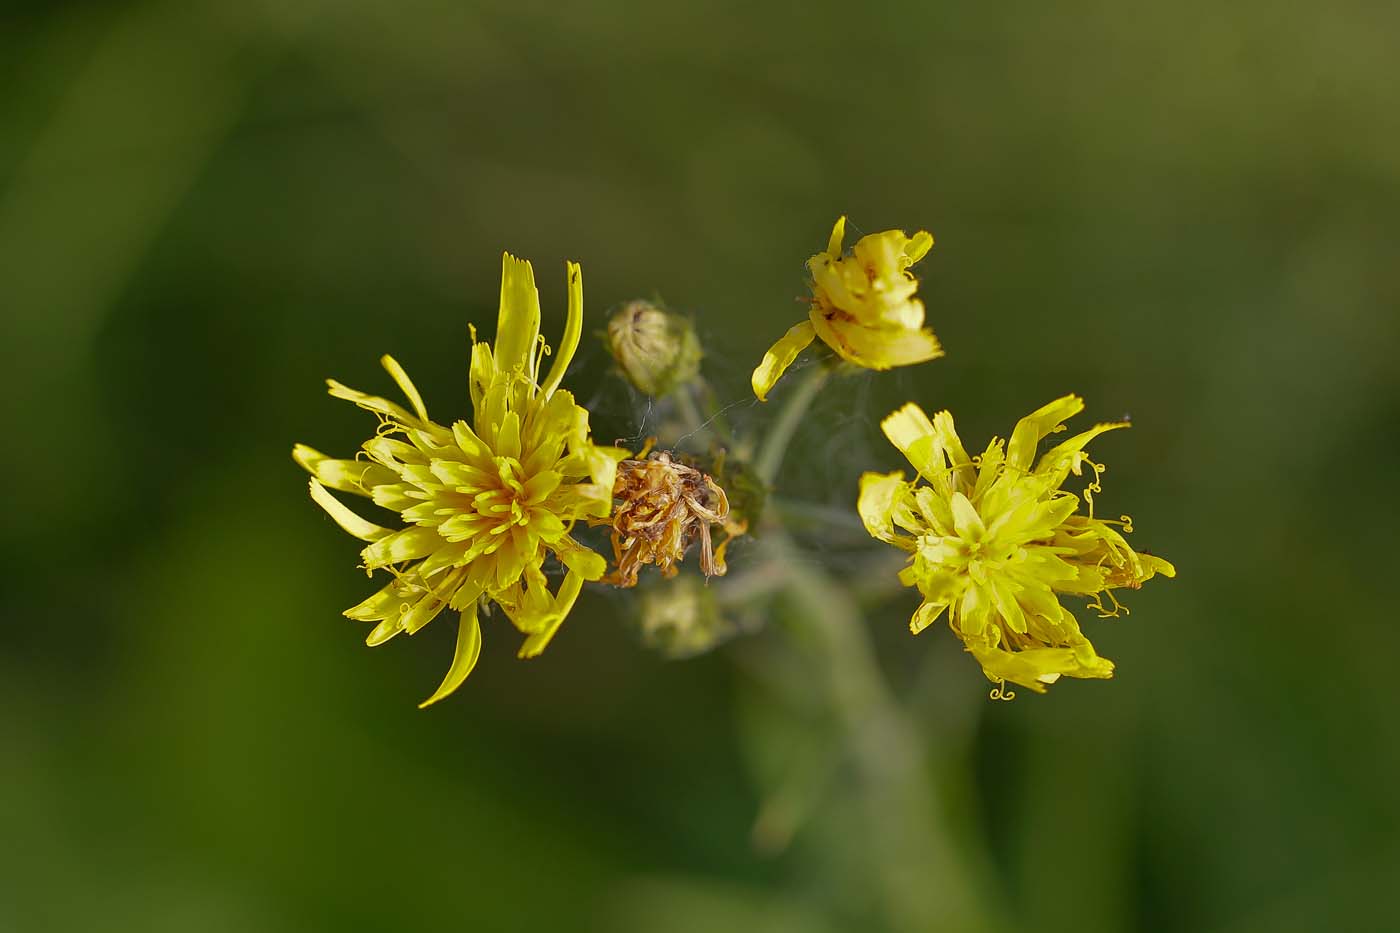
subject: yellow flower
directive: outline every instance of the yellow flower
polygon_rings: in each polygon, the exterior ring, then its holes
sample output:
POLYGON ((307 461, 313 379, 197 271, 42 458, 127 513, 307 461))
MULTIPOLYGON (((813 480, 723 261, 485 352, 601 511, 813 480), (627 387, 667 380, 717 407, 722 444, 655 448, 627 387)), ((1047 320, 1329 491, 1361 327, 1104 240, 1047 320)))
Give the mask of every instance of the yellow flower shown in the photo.
POLYGON ((592 443, 587 414, 560 385, 583 330, 581 268, 573 262, 567 265, 569 299, 566 330, 547 377, 539 381, 540 358, 550 353, 539 334, 540 307, 531 264, 504 254, 496 347, 473 339, 469 378, 473 418, 444 426, 430 420, 420 395, 398 362, 386 355, 381 361, 414 409, 328 381, 330 393, 378 415, 380 427, 353 460, 334 460, 304 445, 295 446, 292 456, 311 473, 311 497, 347 532, 369 543, 360 553, 366 570, 386 569, 395 579, 344 615, 376 624, 367 639, 369 646, 380 645, 402 631, 413 635, 447 607, 461 613, 456 650, 446 679, 422 707, 443 699, 462 684, 476 663, 482 642, 476 608, 482 599, 494 601, 526 638, 518 656, 531 658, 542 651, 572 608, 584 581, 600 579, 607 567, 603 557, 576 542, 568 533, 575 520, 608 516, 617 464, 627 453, 592 443), (333 496, 328 489, 359 495, 401 515, 406 527, 396 530, 366 521, 333 496), (551 553, 568 569, 561 586, 551 592, 542 565, 551 553))
POLYGON ((766 400, 767 393, 804 348, 817 336, 846 360, 868 369, 881 370, 923 362, 943 355, 938 339, 924 325, 925 308, 916 295, 919 284, 909 268, 922 259, 933 245, 933 237, 925 230, 910 238, 903 231, 891 230, 862 237, 847 257, 842 255, 846 217, 837 220, 826 250, 808 259, 812 293, 808 320, 794 326, 770 348, 752 376, 752 389, 759 400, 766 400))
POLYGON ((916 404, 909 403, 882 421, 883 432, 917 470, 915 482, 905 482, 903 473, 863 475, 857 509, 870 534, 911 554, 900 578, 905 585, 917 587, 924 598, 910 625, 917 635, 947 611, 949 625, 993 682, 1011 681, 1041 693, 1061 676, 1111 678, 1114 664, 1098 656, 1060 597, 1085 596, 1102 617, 1125 611, 1109 591, 1122 587, 1136 588, 1159 572, 1173 578, 1176 570, 1164 559, 1134 551, 1115 525, 1130 533, 1132 521, 1125 516, 1115 522, 1093 518, 1093 500, 1103 468, 1083 452, 1090 439, 1127 423, 1101 423, 1058 444, 1035 460, 1038 443, 1083 409, 1083 400, 1070 394, 1020 420, 1007 443, 995 437, 979 458, 969 458, 946 410, 930 419, 916 404), (1080 475, 1087 464, 1095 473, 1081 497, 1060 488, 1070 474, 1080 475))

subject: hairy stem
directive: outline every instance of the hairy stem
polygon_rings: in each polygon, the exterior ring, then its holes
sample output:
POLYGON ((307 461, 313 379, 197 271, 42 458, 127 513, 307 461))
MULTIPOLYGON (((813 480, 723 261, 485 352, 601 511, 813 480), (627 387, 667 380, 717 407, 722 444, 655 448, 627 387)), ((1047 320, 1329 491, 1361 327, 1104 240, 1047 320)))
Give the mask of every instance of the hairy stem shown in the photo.
POLYGON ((826 665, 825 678, 831 706, 845 734, 862 797, 872 869, 891 930, 968 932, 998 928, 989 914, 986 885, 977 872, 983 861, 974 857, 975 845, 958 843, 938 801, 927 742, 886 684, 859 608, 846 588, 806 560, 781 528, 771 528, 765 538, 786 571, 796 624, 802 628, 826 665))

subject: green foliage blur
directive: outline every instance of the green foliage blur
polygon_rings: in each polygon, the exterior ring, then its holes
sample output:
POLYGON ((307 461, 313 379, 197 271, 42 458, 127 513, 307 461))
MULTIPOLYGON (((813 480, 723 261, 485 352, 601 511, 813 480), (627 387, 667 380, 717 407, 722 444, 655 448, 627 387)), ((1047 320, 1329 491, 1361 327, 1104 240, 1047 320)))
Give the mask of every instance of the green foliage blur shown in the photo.
MULTIPOLYGON (((936 805, 974 830, 1000 923, 1044 932, 1393 930, 1387 887, 1400 873, 1399 721, 1389 662, 1400 655, 1392 592, 1400 388, 1400 72, 1394 50, 1400 7, 1365 3, 624 3, 144 2, 9 4, 0 13, 0 348, 6 421, 0 648, 0 930, 286 931, 329 930, 839 931, 880 929, 848 878, 870 861, 837 773, 786 846, 754 845, 767 770, 801 745, 752 668, 785 644, 781 605, 761 631, 697 658, 670 661, 640 644, 623 596, 591 590, 543 658, 521 664, 509 626, 489 620, 482 662, 462 692, 426 713, 415 709, 446 670, 455 626, 444 622, 372 652, 341 611, 370 593, 349 540, 308 500, 293 441, 344 456, 373 429, 370 416, 324 395, 323 378, 390 393, 377 356, 396 354, 440 416, 466 406, 467 322, 492 332, 501 249, 535 260, 552 339, 563 325, 565 258, 582 261, 589 332, 627 299, 657 296, 695 316, 708 376, 741 429, 772 415, 750 401, 746 376, 766 346, 800 316, 804 263, 844 212, 857 231, 930 228, 938 243, 919 269, 930 318, 949 355, 917 370, 862 376, 825 395, 789 459, 794 495, 849 509, 860 470, 898 468, 877 419, 906 398, 953 410, 970 448, 1058 394, 1081 392, 1092 420, 1131 416, 1136 428, 1103 438, 1104 511, 1135 516, 1135 544, 1174 559, 1181 575, 1128 596, 1131 618, 1083 624, 1119 675, 1001 704, 943 626, 911 639, 912 594, 890 594, 869 617, 884 669, 938 753, 936 805)), ((585 401, 596 388, 603 441, 643 429, 594 338, 569 379, 585 401)))

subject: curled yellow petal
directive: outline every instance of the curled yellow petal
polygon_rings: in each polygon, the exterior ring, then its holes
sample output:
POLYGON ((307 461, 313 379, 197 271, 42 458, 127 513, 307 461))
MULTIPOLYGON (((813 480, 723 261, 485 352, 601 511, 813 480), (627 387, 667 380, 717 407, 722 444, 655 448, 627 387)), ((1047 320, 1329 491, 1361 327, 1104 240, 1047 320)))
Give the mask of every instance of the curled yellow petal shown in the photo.
POLYGON ((1054 683, 1062 676, 1095 679, 1111 679, 1114 672, 1114 662, 1096 656, 1086 664, 1080 660, 1072 648, 1051 647, 1026 649, 1013 653, 997 648, 970 647, 969 650, 980 664, 986 677, 992 682, 1007 681, 1021 685, 1039 693, 1045 692, 1046 686, 1054 683))
POLYGON ((1021 471, 1030 471, 1037 446, 1043 438, 1063 428, 1063 422, 1084 409, 1083 399, 1072 394, 1057 399, 1018 421, 1013 431, 1007 447, 1006 462, 1008 466, 1021 471))
POLYGON ((762 361, 752 374, 751 383, 755 396, 761 401, 766 401, 767 393, 796 358, 798 354, 812 342, 815 333, 811 321, 804 321, 790 328, 783 337, 773 344, 766 353, 762 361))
POLYGON ((374 396, 352 389, 333 379, 327 379, 328 392, 331 396, 351 401, 360 408, 388 416, 407 425, 420 428, 424 427, 424 423, 401 406, 380 397, 374 396))
POLYGON ((927 231, 919 231, 905 244, 904 253, 910 264, 918 263, 929 251, 934 244, 934 237, 927 231))
POLYGON ((902 493, 907 488, 902 471, 884 474, 869 472, 862 474, 859 482, 858 513, 868 532, 874 537, 888 543, 898 543, 899 539, 894 535, 892 513, 902 493))
POLYGON ((429 420, 425 405, 420 394, 403 368, 392 356, 385 354, 380 361, 382 366, 390 375, 410 402, 418 417, 425 421, 429 420))
POLYGON ((461 612, 458 635, 453 659, 446 676, 433 695, 418 705, 421 710, 447 697, 457 690, 472 671, 480 655, 482 640, 477 611, 477 604, 474 602, 461 612))
POLYGON ((1055 474, 1072 472, 1078 475, 1087 456, 1083 451, 1087 444, 1099 435, 1111 431, 1131 427, 1129 422, 1100 423, 1064 441, 1042 455, 1034 472, 1042 474, 1055 474))
POLYGON ((940 617, 947 607, 947 602, 934 602, 924 601, 909 622, 911 634, 919 634, 940 617))
POLYGON ((315 502, 332 517, 341 528, 353 536, 365 541, 375 542, 392 534, 392 530, 375 524, 359 516, 338 500, 317 480, 317 479, 313 478, 309 480, 310 495, 315 502))
POLYGON ((931 330, 924 328, 869 326, 844 315, 825 312, 815 305, 810 312, 810 319, 817 335, 843 358, 865 368, 881 371, 928 361, 944 355, 941 345, 931 330))
POLYGON ((549 372, 548 376, 542 385, 542 392, 547 397, 553 393, 560 384, 579 343, 582 331, 583 305, 581 266, 577 263, 571 261, 566 264, 568 287, 568 305, 565 329, 549 372))

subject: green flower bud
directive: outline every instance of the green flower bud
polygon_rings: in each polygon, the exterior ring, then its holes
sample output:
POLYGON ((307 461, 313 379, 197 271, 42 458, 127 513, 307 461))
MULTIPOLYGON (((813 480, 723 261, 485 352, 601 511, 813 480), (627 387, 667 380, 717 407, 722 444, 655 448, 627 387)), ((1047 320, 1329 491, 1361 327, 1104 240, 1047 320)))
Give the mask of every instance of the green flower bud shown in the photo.
POLYGON ((641 638, 650 647, 671 658, 684 658, 707 652, 736 633, 735 626, 723 617, 717 605, 713 589, 705 585, 700 577, 686 573, 670 579, 653 581, 638 590, 640 596, 638 610, 641 638))
POLYGON ((625 377, 637 390, 658 399, 698 376, 702 350, 690 321, 686 316, 665 310, 643 299, 628 303, 610 318, 607 330, 608 349, 625 377))

